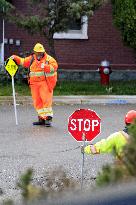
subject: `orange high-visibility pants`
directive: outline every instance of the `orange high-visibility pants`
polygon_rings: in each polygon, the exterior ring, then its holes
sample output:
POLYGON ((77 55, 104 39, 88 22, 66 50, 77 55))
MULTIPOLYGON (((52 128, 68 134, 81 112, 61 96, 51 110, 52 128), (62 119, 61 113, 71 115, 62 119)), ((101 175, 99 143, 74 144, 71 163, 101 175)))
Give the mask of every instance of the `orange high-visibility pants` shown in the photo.
POLYGON ((46 119, 47 116, 49 116, 53 117, 52 102, 53 95, 53 91, 50 91, 49 89, 46 81, 42 81, 38 82, 34 82, 36 83, 30 85, 31 91, 34 107, 35 108, 37 112, 39 117, 43 119, 46 119))

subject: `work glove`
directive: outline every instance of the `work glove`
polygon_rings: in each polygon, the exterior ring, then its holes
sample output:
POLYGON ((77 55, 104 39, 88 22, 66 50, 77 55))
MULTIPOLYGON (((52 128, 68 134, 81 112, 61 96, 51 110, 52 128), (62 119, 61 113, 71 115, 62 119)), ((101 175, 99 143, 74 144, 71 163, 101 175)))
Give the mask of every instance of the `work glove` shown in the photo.
POLYGON ((82 144, 81 149, 81 153, 84 154, 84 153, 87 154, 91 154, 91 145, 83 146, 82 144))
POLYGON ((45 71, 43 72, 49 73, 50 71, 50 66, 48 64, 42 63, 41 64, 41 68, 45 71))
POLYGON ((81 153, 90 154, 97 154, 98 153, 96 149, 95 145, 91 144, 92 145, 82 146, 81 147, 81 153))
POLYGON ((8 58, 14 60, 14 55, 13 55, 8 58))
POLYGON ((13 55, 8 58, 11 59, 18 65, 18 64, 15 59, 16 59, 15 56, 16 55, 13 55))

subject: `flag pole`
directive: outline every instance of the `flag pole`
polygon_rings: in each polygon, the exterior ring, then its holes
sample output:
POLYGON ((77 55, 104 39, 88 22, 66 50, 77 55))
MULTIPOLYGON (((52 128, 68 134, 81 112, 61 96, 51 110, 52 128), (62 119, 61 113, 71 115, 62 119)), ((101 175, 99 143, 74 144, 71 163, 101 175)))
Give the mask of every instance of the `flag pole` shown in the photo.
MULTIPOLYGON (((5 22, 3 17, 2 24, 3 31, 2 38, 2 56, 1 54, 2 58, 0 59, 2 59, 2 63, 4 67, 4 46, 5 32, 5 22)), ((3 8, 3 14, 4 12, 4 6, 3 8)))

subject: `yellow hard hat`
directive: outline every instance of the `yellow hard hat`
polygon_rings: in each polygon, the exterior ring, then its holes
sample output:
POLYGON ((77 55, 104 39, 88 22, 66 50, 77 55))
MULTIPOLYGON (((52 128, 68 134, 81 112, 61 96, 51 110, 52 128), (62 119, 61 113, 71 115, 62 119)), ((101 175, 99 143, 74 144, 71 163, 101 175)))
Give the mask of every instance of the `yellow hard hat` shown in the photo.
POLYGON ((42 44, 38 43, 34 46, 33 50, 36 52, 45 52, 45 50, 42 44))

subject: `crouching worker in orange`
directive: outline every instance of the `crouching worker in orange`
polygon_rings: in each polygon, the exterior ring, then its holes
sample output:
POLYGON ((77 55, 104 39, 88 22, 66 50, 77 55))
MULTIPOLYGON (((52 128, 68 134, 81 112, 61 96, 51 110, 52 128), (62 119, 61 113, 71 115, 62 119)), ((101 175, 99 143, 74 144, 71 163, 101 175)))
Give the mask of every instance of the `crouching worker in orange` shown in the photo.
POLYGON ((108 153, 112 153, 114 149, 116 151, 114 152, 118 155, 116 156, 121 156, 122 154, 123 147, 129 142, 130 138, 129 134, 128 133, 128 126, 133 123, 136 118, 136 112, 135 110, 131 110, 126 114, 125 119, 125 123, 126 125, 124 130, 116 132, 110 135, 107 139, 103 139, 96 143, 97 144, 92 145, 88 145, 84 147, 82 145, 81 150, 81 152, 87 154, 95 154, 108 153))
POLYGON ((33 122, 33 125, 43 125, 49 127, 51 126, 51 122, 53 117, 52 103, 53 95, 53 90, 56 84, 57 80, 57 71, 58 65, 55 59, 47 54, 42 44, 38 43, 34 46, 33 52, 34 50, 34 53, 28 57, 22 58, 16 55, 12 55, 11 58, 15 61, 17 65, 20 65, 28 69, 29 77, 28 77, 34 106, 38 114, 38 120, 37 122, 33 122))

